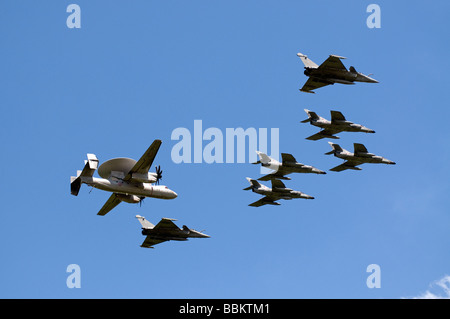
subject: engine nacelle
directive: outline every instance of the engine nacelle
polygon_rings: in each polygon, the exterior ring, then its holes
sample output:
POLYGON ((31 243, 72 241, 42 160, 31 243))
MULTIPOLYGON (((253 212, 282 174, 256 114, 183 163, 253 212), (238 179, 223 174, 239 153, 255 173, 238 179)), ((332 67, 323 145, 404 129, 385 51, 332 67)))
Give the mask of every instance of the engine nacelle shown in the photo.
POLYGON ((121 200, 122 201, 129 203, 139 203, 141 199, 141 198, 135 195, 134 195, 116 194, 117 198, 121 200))
POLYGON ((155 183, 157 180, 157 174, 155 173, 150 173, 150 172, 146 174, 133 173, 132 176, 132 180, 144 183, 155 183))

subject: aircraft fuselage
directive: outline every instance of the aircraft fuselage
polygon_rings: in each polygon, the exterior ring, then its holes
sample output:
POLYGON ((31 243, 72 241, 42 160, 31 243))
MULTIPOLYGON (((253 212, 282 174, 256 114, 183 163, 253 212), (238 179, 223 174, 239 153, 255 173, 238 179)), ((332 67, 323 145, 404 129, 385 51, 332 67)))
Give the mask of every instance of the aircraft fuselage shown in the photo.
POLYGON ((176 193, 165 186, 153 185, 149 183, 145 183, 127 182, 115 178, 107 179, 92 177, 82 177, 82 182, 87 184, 95 188, 110 192, 127 195, 133 195, 141 197, 150 197, 162 199, 173 199, 177 197, 176 193))
POLYGON ((371 153, 368 153, 356 154, 346 151, 348 152, 336 152, 335 156, 342 159, 346 160, 357 161, 363 163, 376 163, 391 164, 395 164, 395 162, 389 160, 383 157, 375 155, 371 153))
POLYGON ((266 187, 261 187, 259 188, 253 188, 252 190, 257 193, 262 195, 269 196, 275 196, 281 199, 289 200, 295 198, 314 198, 299 191, 296 191, 288 188, 280 189, 274 189, 276 190, 266 187))
POLYGON ((346 121, 336 121, 332 122, 322 118, 318 119, 311 119, 311 124, 317 127, 324 129, 330 128, 333 129, 333 128, 338 129, 342 131, 353 132, 360 132, 373 133, 374 131, 362 125, 353 123, 354 122, 346 121))
POLYGON ((351 85, 355 82, 362 82, 377 83, 379 82, 361 73, 335 69, 329 68, 324 69, 314 68, 305 68, 304 74, 312 78, 325 83, 331 84, 338 83, 351 85))
MULTIPOLYGON (((288 162, 283 162, 283 163, 271 161, 272 162, 266 163, 261 163, 262 166, 273 170, 281 174, 298 173, 310 173, 322 174, 326 173, 312 166, 298 163, 288 162)), ((278 176, 276 178, 283 179, 278 176)), ((284 178, 287 179, 291 179, 289 178, 284 178)))

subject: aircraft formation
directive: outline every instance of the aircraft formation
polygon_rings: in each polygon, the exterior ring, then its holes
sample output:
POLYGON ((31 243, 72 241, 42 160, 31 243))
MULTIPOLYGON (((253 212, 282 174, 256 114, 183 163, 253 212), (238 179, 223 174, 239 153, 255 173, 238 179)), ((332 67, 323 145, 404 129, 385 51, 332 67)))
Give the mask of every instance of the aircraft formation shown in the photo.
MULTIPOLYGON (((162 171, 160 166, 155 166, 155 172, 149 171, 163 141, 156 139, 138 161, 128 158, 113 158, 100 165, 96 154, 87 154, 84 168, 70 178, 70 190, 72 195, 77 196, 83 184, 112 193, 96 215, 104 216, 122 202, 140 204, 146 198, 155 198, 167 200, 176 199, 177 193, 167 187, 159 184, 162 177, 162 171), (100 178, 93 176, 96 170, 100 178)), ((244 188, 264 197, 248 205, 254 207, 260 207, 266 205, 281 205, 277 200, 308 199, 315 199, 310 195, 287 187, 282 180, 289 181, 288 174, 310 174, 325 175, 326 172, 310 165, 299 163, 293 155, 288 153, 281 153, 281 162, 260 151, 255 151, 260 159, 253 164, 260 165, 273 171, 257 180, 247 177, 250 186, 244 188), (271 187, 262 184, 258 181, 270 181, 271 187)), ((310 77, 299 91, 314 94, 313 90, 336 83, 351 84, 355 82, 379 83, 368 75, 357 72, 352 65, 348 71, 341 61, 344 57, 331 55, 319 66, 309 59, 306 55, 299 53, 297 55, 305 65, 304 75, 310 77)), ((184 226, 180 228, 173 223, 176 219, 168 218, 162 218, 158 224, 154 225, 140 215, 135 215, 142 227, 142 235, 147 236, 140 247, 149 248, 166 241, 185 241, 189 238, 210 238, 206 234, 184 226)), ((320 131, 306 138, 313 141, 324 139, 340 139, 335 135, 342 132, 363 133, 375 133, 375 131, 364 126, 347 120, 340 111, 330 110, 332 119, 328 120, 305 108, 308 118, 300 122, 320 128, 320 131)), ((339 172, 346 170, 362 170, 358 166, 365 163, 395 164, 395 162, 368 152, 367 148, 363 144, 355 143, 353 153, 344 149, 336 143, 329 142, 332 150, 324 154, 342 158, 345 162, 329 170, 339 172)))
MULTIPOLYGON (((289 200, 297 198, 314 199, 314 197, 286 187, 282 180, 291 180, 286 175, 293 173, 306 173, 325 174, 327 173, 312 166, 299 163, 291 154, 281 153, 282 163, 259 151, 256 151, 260 160, 252 164, 260 164, 264 167, 271 169, 271 173, 258 179, 260 181, 271 181, 271 188, 261 184, 256 180, 246 177, 251 185, 243 190, 250 190, 264 197, 248 205, 258 207, 265 205, 280 205, 279 199, 289 200)), ((302 53, 296 53, 305 66, 304 74, 309 78, 299 91, 309 93, 316 93, 312 90, 337 83, 352 85, 356 82, 379 83, 378 81, 357 71, 352 65, 348 71, 341 60, 345 57, 331 55, 319 66, 302 53)), ((300 123, 308 123, 321 129, 319 132, 306 138, 308 140, 317 141, 325 138, 334 139, 341 139, 336 134, 343 132, 375 133, 375 131, 364 126, 347 120, 340 111, 330 110, 332 119, 328 120, 307 109, 303 109, 309 117, 300 123)), ((349 152, 336 143, 328 142, 333 150, 324 154, 332 155, 345 161, 329 171, 340 172, 346 170, 362 170, 358 166, 365 163, 382 164, 388 164, 392 165, 397 163, 369 152, 363 144, 354 143, 354 152, 349 152)))

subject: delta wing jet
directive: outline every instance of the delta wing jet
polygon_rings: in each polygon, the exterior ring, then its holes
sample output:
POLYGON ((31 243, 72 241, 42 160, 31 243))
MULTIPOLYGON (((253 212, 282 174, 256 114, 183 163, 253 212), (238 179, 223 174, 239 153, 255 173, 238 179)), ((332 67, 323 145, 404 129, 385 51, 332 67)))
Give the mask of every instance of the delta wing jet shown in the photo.
POLYGON ((209 238, 211 237, 193 229, 191 229, 184 225, 181 229, 172 222, 177 220, 176 219, 166 218, 162 218, 160 222, 156 226, 151 223, 142 216, 136 215, 136 217, 142 225, 142 235, 145 235, 146 237, 144 241, 141 245, 141 247, 148 248, 154 248, 153 245, 159 244, 163 242, 172 240, 179 241, 186 241, 190 238, 209 238))
POLYGON ((289 200, 297 198, 314 199, 314 197, 303 193, 299 191, 296 191, 286 187, 282 181, 275 179, 271 179, 272 189, 266 186, 261 184, 257 181, 253 179, 247 177, 247 179, 251 185, 243 190, 252 190, 253 192, 266 196, 253 203, 249 204, 249 206, 258 207, 265 205, 282 205, 275 201, 282 199, 289 200))
POLYGON ((309 118, 300 122, 303 123, 309 123, 322 129, 321 131, 305 139, 312 140, 318 140, 324 138, 339 139, 339 137, 333 135, 342 132, 354 132, 375 133, 375 131, 361 125, 346 120, 346 119, 342 113, 338 111, 330 111, 331 115, 331 122, 317 115, 315 112, 306 109, 304 110, 307 114, 309 118))
POLYGON ((356 82, 379 83, 374 79, 357 71, 352 65, 348 71, 341 61, 344 57, 332 55, 319 66, 312 61, 305 55, 301 53, 297 53, 297 56, 302 60, 305 69, 304 74, 309 77, 309 78, 300 91, 308 93, 315 93, 312 90, 337 83, 352 85, 356 82))
POLYGON ((284 176, 293 173, 305 173, 326 174, 326 172, 320 170, 312 166, 299 163, 297 161, 291 154, 285 153, 281 153, 282 159, 281 163, 262 152, 256 151, 260 159, 260 160, 252 164, 260 164, 264 167, 274 170, 274 172, 264 176, 257 180, 266 181, 275 179, 290 180, 292 179, 284 176))
POLYGON ((97 158, 94 154, 87 154, 87 160, 82 171, 77 171, 77 176, 71 176, 71 194, 77 196, 83 183, 96 188, 113 193, 98 213, 98 215, 105 215, 123 201, 129 203, 140 203, 144 198, 149 197, 164 199, 173 199, 177 197, 177 194, 166 186, 152 185, 154 183, 159 184, 159 181, 162 177, 162 171, 160 166, 156 167, 156 173, 149 172, 154 159, 161 145, 161 140, 155 140, 143 155, 138 161, 128 158, 116 158, 109 160, 98 166, 99 162, 97 158), (92 177, 97 169, 101 178, 92 177))
POLYGON ((333 150, 324 154, 329 155, 333 154, 337 157, 346 160, 343 164, 337 166, 329 170, 339 172, 347 169, 360 170, 362 169, 356 166, 366 163, 372 163, 376 164, 379 163, 395 165, 396 163, 380 156, 378 156, 368 152, 366 148, 363 144, 354 143, 354 154, 342 148, 337 144, 331 143, 333 142, 328 142, 333 150))

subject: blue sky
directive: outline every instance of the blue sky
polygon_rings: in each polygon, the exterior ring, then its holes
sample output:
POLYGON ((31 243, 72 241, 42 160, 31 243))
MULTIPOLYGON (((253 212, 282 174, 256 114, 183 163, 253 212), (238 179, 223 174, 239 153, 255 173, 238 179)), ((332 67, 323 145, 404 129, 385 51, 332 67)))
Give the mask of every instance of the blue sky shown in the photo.
POLYGON ((81 8, 81 30, 66 27, 68 1, 6 1, 0 4, 0 105, 3 116, 1 170, 2 180, 0 298, 395 298, 419 296, 450 272, 449 207, 448 91, 449 3, 445 1, 377 1, 381 8, 381 29, 369 29, 366 25, 368 1, 189 1, 76 1, 81 8), (315 142, 304 139, 318 129, 298 122, 306 118, 305 107, 327 118, 331 109, 342 111, 348 119, 374 129, 376 134, 341 133, 340 146, 351 150, 354 142, 364 143, 369 151, 397 162, 396 166, 363 164, 362 171, 330 172, 326 175, 296 175, 285 185, 315 196, 315 200, 281 201, 282 205, 254 208, 246 206, 260 197, 242 189, 248 186, 245 176, 259 178, 259 168, 249 164, 176 164, 171 160, 172 131, 181 126, 193 131, 194 120, 202 120, 203 128, 276 128, 280 129, 280 152, 292 153, 299 161, 327 171, 342 161, 323 154, 331 149, 325 140, 315 142), (69 178, 82 168, 86 153, 95 153, 101 162, 114 157, 139 158, 155 138, 164 140, 154 163, 165 170, 162 182, 180 195, 173 201, 146 199, 142 207, 123 203, 105 217, 95 215, 109 195, 102 191, 83 186, 78 197, 69 195, 69 178), (343 63, 379 80, 379 84, 336 85, 318 89, 315 95, 298 92, 306 79, 297 52, 302 52, 319 64, 331 54, 348 57, 343 63), (208 233, 212 238, 160 244, 153 250, 138 247, 143 240, 136 213, 156 223, 162 217, 176 218, 179 226, 185 225, 208 233), (366 266, 377 263, 381 268, 381 288, 368 289, 366 266), (66 266, 77 263, 81 269, 81 288, 68 289, 66 266))

